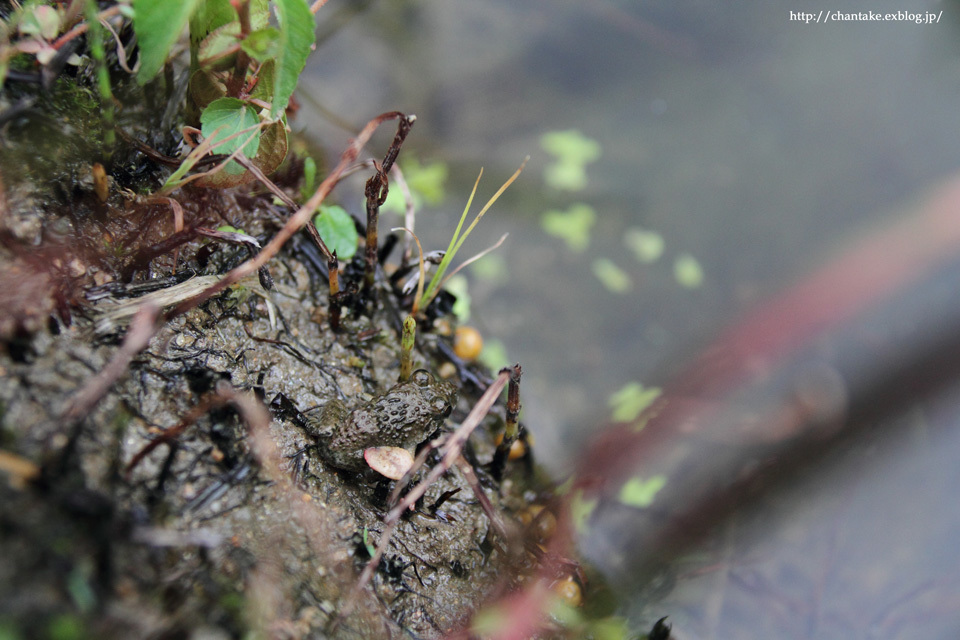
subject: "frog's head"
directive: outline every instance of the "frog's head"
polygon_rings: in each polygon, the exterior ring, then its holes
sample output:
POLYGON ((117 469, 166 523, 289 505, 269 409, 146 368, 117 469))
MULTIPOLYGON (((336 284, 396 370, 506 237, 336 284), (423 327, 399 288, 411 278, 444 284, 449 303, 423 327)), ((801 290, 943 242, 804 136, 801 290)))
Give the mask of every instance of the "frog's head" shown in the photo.
POLYGON ((411 375, 410 382, 417 387, 421 396, 439 421, 448 417, 456 404, 458 396, 458 389, 452 384, 445 381, 437 381, 432 374, 425 370, 421 369, 416 371, 411 375))

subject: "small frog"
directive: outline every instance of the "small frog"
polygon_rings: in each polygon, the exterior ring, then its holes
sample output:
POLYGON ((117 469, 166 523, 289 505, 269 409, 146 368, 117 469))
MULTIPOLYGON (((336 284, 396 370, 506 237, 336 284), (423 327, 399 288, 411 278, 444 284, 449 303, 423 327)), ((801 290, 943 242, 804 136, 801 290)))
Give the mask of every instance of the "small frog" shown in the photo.
POLYGON ((408 381, 399 383, 382 395, 351 411, 340 401, 333 399, 324 406, 319 417, 311 422, 321 455, 329 464, 344 470, 361 471, 368 468, 364 458, 364 450, 373 447, 399 447, 410 452, 439 428, 456 404, 458 391, 450 382, 438 381, 428 372, 422 369, 414 372, 408 381))

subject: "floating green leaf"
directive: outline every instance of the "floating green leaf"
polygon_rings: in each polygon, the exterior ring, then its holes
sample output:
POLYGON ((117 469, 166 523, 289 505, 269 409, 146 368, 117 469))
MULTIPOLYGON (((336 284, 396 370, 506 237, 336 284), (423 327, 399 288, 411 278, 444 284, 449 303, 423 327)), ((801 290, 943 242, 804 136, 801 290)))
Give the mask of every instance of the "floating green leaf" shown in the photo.
POLYGON ((660 396, 662 390, 655 387, 647 388, 639 382, 629 382, 609 397, 608 404, 612 409, 612 419, 617 422, 632 422, 660 396))
POLYGON ((637 260, 643 263, 652 263, 657 261, 662 255, 664 248, 664 241, 662 236, 658 233, 637 227, 634 227, 626 230, 623 237, 623 242, 634 254, 637 260))
POLYGON ((497 371, 511 364, 506 347, 502 342, 494 338, 485 339, 481 353, 478 360, 492 371, 497 371))
MULTIPOLYGON (((223 97, 212 102, 201 113, 201 130, 205 138, 212 139, 217 153, 230 154, 242 147, 243 154, 250 159, 255 157, 259 148, 260 132, 256 130, 241 132, 256 126, 260 121, 255 109, 236 98, 223 97), (231 135, 235 138, 227 140, 231 135)), ((227 173, 237 174, 245 172, 242 166, 232 161, 225 168, 227 173)))
POLYGON ((336 252, 339 260, 349 261, 355 255, 359 237, 352 217, 341 207, 334 205, 321 206, 319 214, 314 219, 314 223, 320 235, 330 250, 336 252))
POLYGON ((573 191, 582 190, 587 184, 585 165, 600 158, 602 148, 598 142, 584 136, 579 130, 572 129, 564 131, 555 131, 546 133, 541 136, 541 145, 544 150, 556 157, 555 161, 544 168, 544 178, 547 184, 557 189, 573 191))
POLYGON ((674 275, 676 280, 681 286, 692 289, 700 287, 702 284, 704 276, 702 268, 697 260, 688 253, 679 254, 674 263, 674 275))
POLYGON ((468 285, 468 281, 466 277, 458 274, 451 277, 445 283, 444 288, 456 297, 452 310, 453 313, 461 323, 466 323, 470 317, 470 307, 471 300, 468 285))
POLYGON ((577 129, 555 131, 544 133, 541 137, 541 145, 544 150, 556 156, 559 161, 575 163, 583 165, 597 160, 601 154, 601 147, 598 142, 585 136, 577 129))
POLYGON ((632 281, 629 275, 614 263, 608 259, 604 258, 598 258, 593 261, 592 266, 593 273, 608 290, 614 293, 621 294, 625 293, 631 290, 632 286, 632 281))
POLYGON ((277 71, 274 86, 274 94, 271 109, 271 118, 276 119, 284 112, 296 86, 300 74, 303 70, 308 56, 315 41, 313 16, 305 0, 276 0, 275 4, 280 31, 278 40, 279 54, 276 59, 277 71))
POLYGON ((140 55, 140 68, 137 75, 137 82, 144 84, 154 77, 164 64, 171 48, 179 37, 200 0, 180 0, 174 3, 167 0, 133 0, 134 16, 134 30, 138 40, 140 55))
POLYGON ((648 479, 637 477, 630 478, 621 488, 618 498, 621 503, 628 506, 642 508, 649 507, 653 502, 656 495, 666 484, 668 479, 663 475, 656 475, 648 479))
POLYGON ((507 280, 509 276, 509 269, 504 258, 500 255, 492 253, 484 256, 471 265, 471 272, 478 280, 493 283, 498 283, 507 280))
POLYGON ((590 231, 595 222, 596 216, 593 208, 583 203, 575 203, 567 211, 557 210, 550 210, 541 215, 541 226, 546 233, 563 239, 571 250, 581 252, 588 247, 590 239, 590 231))

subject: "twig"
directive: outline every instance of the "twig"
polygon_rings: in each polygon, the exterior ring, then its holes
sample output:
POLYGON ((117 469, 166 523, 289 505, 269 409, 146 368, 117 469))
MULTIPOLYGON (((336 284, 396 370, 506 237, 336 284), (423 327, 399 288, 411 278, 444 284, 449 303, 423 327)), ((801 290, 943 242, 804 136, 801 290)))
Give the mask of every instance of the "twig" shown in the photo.
POLYGON ((128 478, 136 466, 155 449, 162 444, 167 444, 179 436, 188 428, 196 423, 199 418, 214 408, 222 406, 228 401, 219 394, 207 394, 201 398, 200 402, 188 411, 184 417, 175 425, 164 430, 135 454, 125 469, 124 475, 128 478))
POLYGON ((499 536, 504 540, 508 540, 508 533, 500 514, 496 512, 489 498, 483 490, 472 466, 461 454, 456 460, 456 464, 472 489, 482 508, 490 521, 492 526, 499 536))
POLYGON ((72 396, 61 416, 62 424, 71 425, 87 416, 115 382, 123 375, 132 359, 141 351, 146 348, 156 331, 159 309, 154 305, 145 303, 136 314, 132 320, 123 343, 108 364, 83 387, 72 396))
POLYGON ((517 425, 520 408, 519 393, 519 386, 522 370, 518 362, 513 368, 510 375, 505 426, 503 437, 495 452, 493 460, 490 465, 491 474, 499 481, 502 477, 506 462, 509 456, 510 449, 517 438, 519 430, 517 425))
POLYGON ((404 141, 415 121, 416 117, 412 115, 406 118, 401 119, 397 132, 380 166, 375 165, 376 173, 367 182, 365 188, 367 220, 365 257, 366 261, 365 278, 365 285, 368 291, 372 291, 376 271, 378 244, 377 232, 379 208, 386 200, 388 193, 388 180, 387 176, 394 164, 404 141))

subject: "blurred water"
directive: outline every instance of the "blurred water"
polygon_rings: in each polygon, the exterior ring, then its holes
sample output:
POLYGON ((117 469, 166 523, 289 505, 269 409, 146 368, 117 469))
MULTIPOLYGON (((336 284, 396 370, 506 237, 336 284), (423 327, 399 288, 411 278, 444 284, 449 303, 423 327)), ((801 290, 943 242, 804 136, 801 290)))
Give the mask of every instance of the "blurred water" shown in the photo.
MULTIPOLYGON (((541 463, 563 470, 594 427, 609 418, 608 396, 628 381, 662 385, 721 328, 881 223, 904 204, 960 167, 957 120, 960 101, 960 13, 956 3, 884 0, 850 8, 825 3, 663 1, 477 0, 469 2, 409 1, 328 4, 320 13, 322 42, 309 65, 296 127, 334 155, 349 135, 336 122, 357 127, 378 112, 398 109, 420 117, 403 152, 450 164, 451 180, 445 205, 420 211, 417 227, 426 248, 445 246, 479 166, 487 167, 479 198, 483 200, 530 154, 526 171, 484 221, 469 244, 478 251, 509 231, 511 239, 497 252, 509 268, 509 277, 496 282, 473 281, 474 323, 506 345, 509 358, 523 363, 524 420, 535 434, 541 463), (580 192, 561 192, 545 185, 543 173, 552 158, 539 145, 543 132, 574 129, 601 143, 602 157, 587 167, 588 183, 580 192), (598 213, 589 246, 580 254, 541 229, 541 214, 585 202, 598 213), (943 11, 939 25, 894 22, 805 24, 790 19, 790 11, 943 11), (654 230, 664 238, 664 255, 652 264, 641 264, 622 241, 632 227, 654 230), (590 268, 599 256, 612 261, 630 277, 630 292, 618 294, 604 289, 590 268), (703 265, 704 284, 692 290, 679 285, 674 276, 674 260, 687 252, 703 265)), ((864 473, 887 479, 914 474, 911 489, 940 487, 925 504, 896 521, 935 519, 948 491, 942 476, 935 482, 919 479, 909 466, 930 467, 921 455, 901 468, 890 455, 842 480, 843 508, 816 499, 809 504, 870 531, 892 531, 870 554, 901 548, 903 530, 889 529, 881 507, 865 512, 864 473)), ((770 604, 764 580, 788 587, 792 555, 762 548, 775 558, 768 576, 746 566, 738 578, 755 610, 737 610, 734 637, 818 637, 816 631, 763 627, 748 636, 742 623, 770 604)), ((846 530, 829 525, 824 547, 809 536, 797 544, 817 547, 811 557, 866 573, 867 546, 836 540, 846 530)), ((943 587, 902 553, 895 570, 907 573, 902 592, 943 587)), ((856 614, 882 616, 881 602, 900 603, 895 589, 867 606, 853 598, 847 605, 856 614)), ((936 539, 913 540, 910 544, 935 545, 957 539, 954 517, 941 517, 936 539)), ((688 581, 678 601, 697 602, 703 583, 688 581)), ((705 614, 688 612, 691 638, 705 614)), ((935 597, 937 611, 955 609, 958 603, 935 597)), ((392 132, 370 148, 380 154, 392 132)), ((952 435, 944 446, 957 451, 952 435)), ((790 609, 790 597, 775 601, 790 609)))

